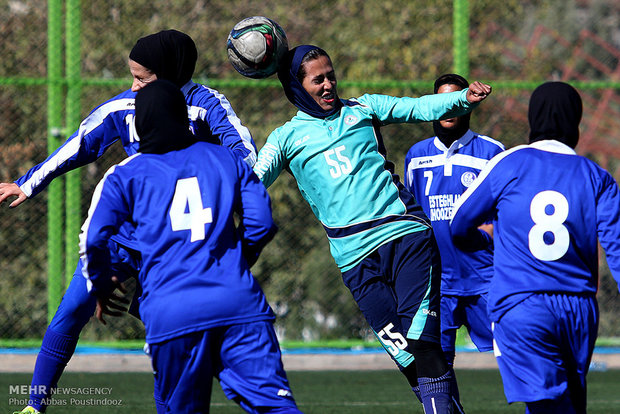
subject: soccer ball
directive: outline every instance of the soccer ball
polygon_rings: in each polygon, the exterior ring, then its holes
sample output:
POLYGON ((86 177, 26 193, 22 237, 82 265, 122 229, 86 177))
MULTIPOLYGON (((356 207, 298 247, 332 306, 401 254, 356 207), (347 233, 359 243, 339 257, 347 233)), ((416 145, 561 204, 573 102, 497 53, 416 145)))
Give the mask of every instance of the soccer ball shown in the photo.
POLYGON ((277 71, 280 59, 288 49, 288 42, 284 30, 274 21, 262 16, 254 16, 245 19, 236 24, 228 36, 227 45, 228 58, 233 67, 243 76, 259 79, 269 77, 277 71))

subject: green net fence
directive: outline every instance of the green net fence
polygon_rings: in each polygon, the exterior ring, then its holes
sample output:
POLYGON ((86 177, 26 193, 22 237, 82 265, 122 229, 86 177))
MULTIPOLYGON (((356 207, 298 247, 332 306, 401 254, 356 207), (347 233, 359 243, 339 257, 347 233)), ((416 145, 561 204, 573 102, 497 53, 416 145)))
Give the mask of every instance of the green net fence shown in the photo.
MULTIPOLYGON (((581 91, 585 107, 578 152, 598 162, 618 179, 620 175, 620 6, 616 1, 580 0, 486 0, 471 2, 460 0, 320 1, 150 0, 78 1, 0 0, 0 181, 15 180, 60 145, 94 107, 131 86, 127 63, 128 52, 139 37, 172 27, 192 35, 200 52, 194 78, 224 93, 243 122, 250 129, 259 149, 270 132, 293 116, 294 108, 287 102, 275 77, 263 80, 244 79, 233 70, 226 58, 226 38, 233 25, 244 17, 261 14, 277 21, 286 31, 290 46, 310 42, 330 52, 337 72, 340 96, 345 98, 373 92, 412 97, 432 93, 432 81, 441 74, 456 71, 472 80, 482 80, 494 86, 493 95, 472 115, 472 129, 501 141, 509 148, 527 142, 527 104, 531 91, 544 80, 567 80, 581 91)), ((94 187, 109 166, 125 158, 121 145, 114 145, 98 161, 54 181, 45 191, 13 210, 2 207, 0 235, 0 340, 40 339, 77 263, 77 239, 94 187)), ((253 269, 278 317, 277 330, 284 340, 316 341, 372 338, 331 257, 324 232, 301 197, 291 176, 283 175, 270 189, 276 222, 281 230, 253 269)), ((413 143, 433 135, 431 124, 388 126, 383 131, 389 157, 402 175, 405 153, 413 143)), ((601 255, 600 277, 601 336, 620 337, 618 289, 601 255)), ((91 320, 81 338, 87 340, 139 340, 145 335, 141 323, 127 316, 103 326, 91 320)))

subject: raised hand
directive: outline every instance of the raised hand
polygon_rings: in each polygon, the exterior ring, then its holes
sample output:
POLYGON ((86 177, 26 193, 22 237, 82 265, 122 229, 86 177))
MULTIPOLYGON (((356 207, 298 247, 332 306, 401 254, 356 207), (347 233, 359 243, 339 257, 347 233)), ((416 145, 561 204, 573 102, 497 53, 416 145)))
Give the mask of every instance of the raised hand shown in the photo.
POLYGON ((490 85, 477 81, 475 81, 469 85, 469 88, 467 94, 467 100, 471 103, 481 102, 483 100, 491 93, 492 89, 490 85))

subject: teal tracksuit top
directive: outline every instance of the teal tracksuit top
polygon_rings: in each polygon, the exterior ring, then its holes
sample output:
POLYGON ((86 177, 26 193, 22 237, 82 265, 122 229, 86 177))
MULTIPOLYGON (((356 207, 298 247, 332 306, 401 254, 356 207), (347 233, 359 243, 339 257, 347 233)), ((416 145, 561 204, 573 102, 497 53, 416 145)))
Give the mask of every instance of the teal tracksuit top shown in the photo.
POLYGON ((379 127, 394 123, 413 123, 460 116, 471 111, 475 105, 468 103, 465 90, 456 92, 423 96, 419 98, 399 97, 366 94, 356 99, 344 100, 340 111, 324 119, 316 118, 300 111, 288 122, 271 133, 258 155, 254 170, 266 187, 270 186, 285 168, 295 177, 301 193, 326 231, 330 244, 331 253, 342 272, 349 270, 381 245, 406 234, 428 229, 430 222, 414 198, 399 181, 391 163, 387 161, 379 127))

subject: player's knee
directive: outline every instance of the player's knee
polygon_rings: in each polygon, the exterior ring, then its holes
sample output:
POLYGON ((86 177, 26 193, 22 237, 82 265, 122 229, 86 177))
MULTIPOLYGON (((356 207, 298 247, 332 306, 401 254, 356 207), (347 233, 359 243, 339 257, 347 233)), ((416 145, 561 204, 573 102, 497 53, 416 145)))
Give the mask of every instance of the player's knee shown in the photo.
POLYGON ((52 329, 60 333, 70 335, 79 334, 90 318, 94 314, 96 307, 96 298, 92 295, 75 295, 69 292, 66 292, 49 326, 52 329))
POLYGON ((439 343, 423 341, 408 340, 408 346, 416 361, 417 376, 420 377, 437 378, 445 374, 448 370, 448 366, 443 352, 439 343))

